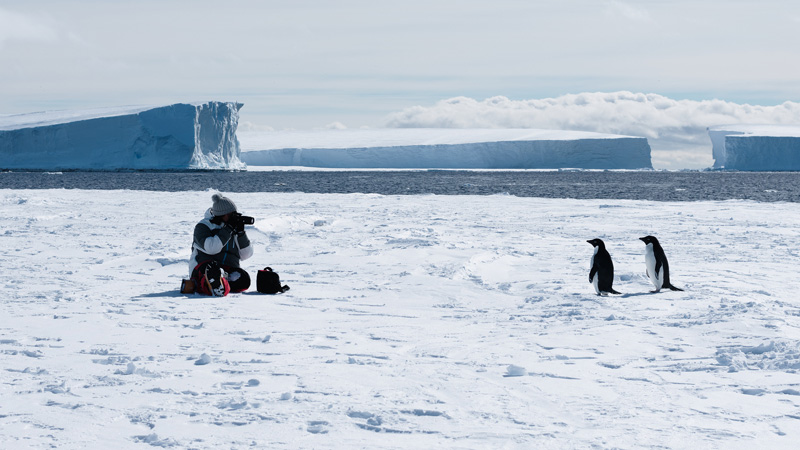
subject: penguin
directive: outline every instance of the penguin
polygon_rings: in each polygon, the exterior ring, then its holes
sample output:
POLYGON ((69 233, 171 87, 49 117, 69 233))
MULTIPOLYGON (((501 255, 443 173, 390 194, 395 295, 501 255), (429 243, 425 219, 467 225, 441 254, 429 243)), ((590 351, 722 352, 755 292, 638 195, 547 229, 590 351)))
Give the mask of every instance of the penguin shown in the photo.
POLYGON ((589 275, 589 280, 593 285, 597 295, 614 294, 620 294, 620 292, 615 291, 612 286, 614 277, 614 271, 612 259, 605 248, 604 242, 600 239, 594 239, 586 241, 594 246, 594 253, 591 260, 591 267, 589 275))
POLYGON ((683 291, 670 283, 668 262, 664 252, 658 240, 653 236, 646 236, 639 239, 645 243, 646 247, 645 252, 646 272, 648 277, 655 287, 655 292, 659 292, 663 288, 667 288, 674 291, 683 291))

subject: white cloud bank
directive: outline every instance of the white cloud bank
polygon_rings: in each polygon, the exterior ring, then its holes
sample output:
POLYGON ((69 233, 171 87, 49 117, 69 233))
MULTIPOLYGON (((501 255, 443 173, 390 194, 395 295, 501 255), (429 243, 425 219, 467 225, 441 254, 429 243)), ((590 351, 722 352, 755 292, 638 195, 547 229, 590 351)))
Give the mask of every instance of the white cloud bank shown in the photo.
POLYGON ((440 101, 432 106, 414 106, 388 116, 386 126, 394 128, 534 128, 587 131, 647 137, 652 149, 654 167, 672 169, 711 167, 713 163, 710 140, 706 130, 709 126, 738 123, 761 124, 800 124, 800 103, 787 102, 774 106, 761 106, 728 102, 720 100, 677 100, 656 94, 623 92, 570 94, 554 98, 523 100, 513 100, 499 96, 480 101, 464 97, 456 97, 440 101))

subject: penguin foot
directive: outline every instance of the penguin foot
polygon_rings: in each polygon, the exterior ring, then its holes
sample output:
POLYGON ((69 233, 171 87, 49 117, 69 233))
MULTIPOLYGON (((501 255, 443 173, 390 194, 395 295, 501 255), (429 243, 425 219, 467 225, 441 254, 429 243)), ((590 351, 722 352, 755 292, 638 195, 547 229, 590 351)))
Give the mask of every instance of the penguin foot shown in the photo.
POLYGON ((610 290, 612 291, 603 291, 597 294, 599 296, 607 296, 611 294, 621 295, 622 293, 615 290, 610 290))

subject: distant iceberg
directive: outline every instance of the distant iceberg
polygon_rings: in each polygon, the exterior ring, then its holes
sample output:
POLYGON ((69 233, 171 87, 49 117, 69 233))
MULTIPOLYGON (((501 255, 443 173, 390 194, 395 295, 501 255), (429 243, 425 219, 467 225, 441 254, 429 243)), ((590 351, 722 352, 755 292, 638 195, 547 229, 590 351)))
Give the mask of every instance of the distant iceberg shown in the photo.
POLYGON ((299 166, 333 168, 399 168, 496 169, 547 169, 570 168, 593 169, 652 169, 649 143, 645 138, 587 132, 526 129, 458 129, 402 128, 394 129, 246 132, 239 133, 242 149, 241 160, 249 165, 262 166, 299 166))
POLYGON ((712 150, 714 161, 714 168, 748 171, 800 171, 800 125, 753 125, 739 124, 735 125, 714 126, 707 129, 712 143, 712 150))
POLYGON ((240 148, 236 133, 241 103, 211 102, 190 104, 182 103, 158 107, 121 107, 67 111, 56 111, 0 116, 0 169, 65 170, 174 169, 240 169, 246 166, 239 160, 240 148))

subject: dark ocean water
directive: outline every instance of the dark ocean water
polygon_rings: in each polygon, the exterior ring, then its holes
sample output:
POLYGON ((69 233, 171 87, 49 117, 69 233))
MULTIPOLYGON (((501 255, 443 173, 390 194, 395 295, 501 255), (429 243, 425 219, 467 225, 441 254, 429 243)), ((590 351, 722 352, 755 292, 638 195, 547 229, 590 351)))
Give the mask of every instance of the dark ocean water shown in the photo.
POLYGON ((190 191, 213 189, 228 193, 243 192, 368 193, 395 195, 433 194, 442 195, 487 195, 504 193, 521 197, 596 199, 624 199, 666 201, 683 201, 745 199, 768 202, 800 202, 800 172, 725 172, 703 171, 698 172, 622 171, 467 171, 432 170, 426 171, 304 171, 224 172, 211 171, 167 172, 0 172, 0 189, 50 189, 54 188, 115 190, 190 191))

